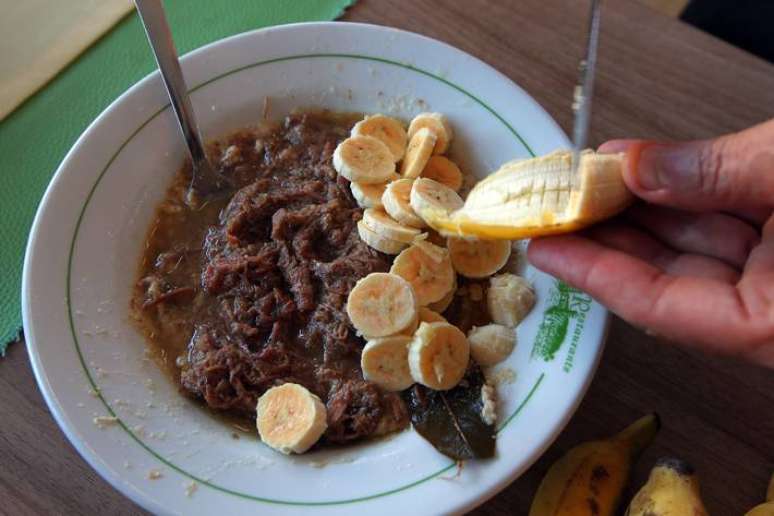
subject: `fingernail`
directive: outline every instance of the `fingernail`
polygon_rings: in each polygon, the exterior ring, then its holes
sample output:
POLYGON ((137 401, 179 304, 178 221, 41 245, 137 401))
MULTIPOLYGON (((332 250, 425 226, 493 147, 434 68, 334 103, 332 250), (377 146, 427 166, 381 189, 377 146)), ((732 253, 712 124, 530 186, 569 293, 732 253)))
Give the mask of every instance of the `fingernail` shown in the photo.
POLYGON ((684 172, 694 168, 695 155, 684 145, 648 143, 633 146, 629 150, 629 166, 636 182, 643 190, 657 190, 674 186, 684 172))

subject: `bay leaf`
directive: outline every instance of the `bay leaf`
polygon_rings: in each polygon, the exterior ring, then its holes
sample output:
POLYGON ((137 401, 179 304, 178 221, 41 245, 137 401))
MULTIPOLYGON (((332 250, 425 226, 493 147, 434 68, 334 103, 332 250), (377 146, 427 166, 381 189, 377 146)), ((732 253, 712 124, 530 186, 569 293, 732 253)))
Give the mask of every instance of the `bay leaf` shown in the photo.
POLYGON ((483 405, 481 389, 486 381, 478 365, 472 364, 465 376, 458 386, 448 391, 436 391, 418 384, 404 392, 404 398, 409 409, 412 423, 416 431, 434 446, 438 451, 455 460, 462 460, 493 457, 495 449, 495 427, 485 423, 481 416, 483 405))

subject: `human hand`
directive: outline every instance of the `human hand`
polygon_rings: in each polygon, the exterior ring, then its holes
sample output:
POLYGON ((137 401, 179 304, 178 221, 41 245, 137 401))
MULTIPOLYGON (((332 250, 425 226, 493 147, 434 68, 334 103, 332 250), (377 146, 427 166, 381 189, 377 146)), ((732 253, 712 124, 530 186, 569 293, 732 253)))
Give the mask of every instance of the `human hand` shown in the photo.
POLYGON ((774 148, 774 119, 758 126, 712 140, 673 144, 662 144, 638 140, 614 140, 599 147, 601 152, 627 152, 624 178, 630 190, 643 200, 617 218, 580 233, 536 239, 529 244, 528 258, 533 265, 586 292, 627 321, 662 336, 712 352, 739 355, 774 369, 774 148))

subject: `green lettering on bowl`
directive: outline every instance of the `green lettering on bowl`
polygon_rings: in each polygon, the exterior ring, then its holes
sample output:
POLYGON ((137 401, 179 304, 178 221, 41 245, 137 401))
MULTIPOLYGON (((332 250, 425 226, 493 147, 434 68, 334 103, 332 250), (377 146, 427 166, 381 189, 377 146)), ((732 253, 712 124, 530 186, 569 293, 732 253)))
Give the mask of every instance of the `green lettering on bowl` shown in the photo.
POLYGON ((556 279, 553 286, 549 291, 548 307, 544 311, 543 319, 539 326, 530 358, 540 358, 547 362, 552 361, 562 346, 567 336, 570 320, 577 317, 579 313, 571 303, 573 296, 577 294, 585 295, 578 290, 556 279))

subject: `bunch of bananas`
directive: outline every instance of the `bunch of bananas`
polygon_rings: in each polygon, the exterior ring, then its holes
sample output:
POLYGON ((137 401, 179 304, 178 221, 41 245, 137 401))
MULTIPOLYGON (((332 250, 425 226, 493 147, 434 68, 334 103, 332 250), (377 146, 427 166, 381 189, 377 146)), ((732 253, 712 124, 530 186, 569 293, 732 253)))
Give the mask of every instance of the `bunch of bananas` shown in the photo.
MULTIPOLYGON (((605 440, 583 443, 572 449, 552 465, 541 483, 533 500, 529 516, 611 516, 616 513, 633 464, 639 455, 653 440, 660 427, 660 422, 657 414, 650 414, 640 419, 618 434, 605 440)), ((699 483, 695 471, 687 462, 675 458, 663 458, 658 460, 652 470, 646 483, 632 499, 624 516, 709 516, 700 496, 699 483)), ((774 516, 774 474, 769 485, 765 502, 748 511, 745 516, 774 516)))

